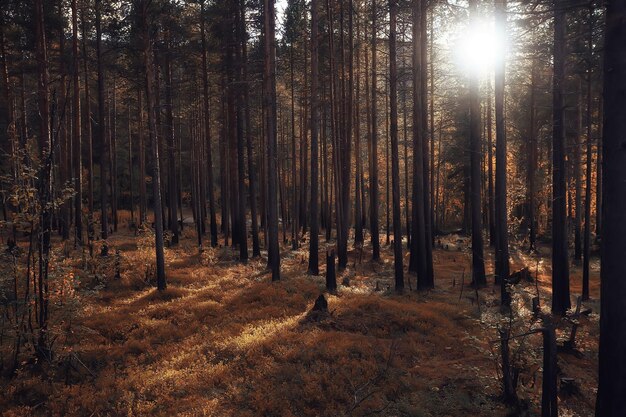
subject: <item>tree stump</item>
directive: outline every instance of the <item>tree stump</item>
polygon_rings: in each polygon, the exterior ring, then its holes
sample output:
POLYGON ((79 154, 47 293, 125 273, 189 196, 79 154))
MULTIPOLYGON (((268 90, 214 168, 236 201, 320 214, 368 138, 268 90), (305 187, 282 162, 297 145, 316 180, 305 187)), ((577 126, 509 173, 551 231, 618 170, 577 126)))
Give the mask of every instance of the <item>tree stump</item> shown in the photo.
POLYGON ((312 311, 315 312, 328 312, 328 303, 326 299, 323 294, 320 294, 316 300, 313 307, 312 311))
POLYGON ((507 282, 514 285, 519 283, 520 281, 524 280, 528 282, 532 282, 532 277, 530 273, 529 267, 525 267, 521 269, 510 274, 507 282))
POLYGON ((336 291, 337 287, 336 279, 335 258, 335 253, 334 249, 329 249, 326 254, 327 267, 326 274, 326 289, 330 292, 336 291))

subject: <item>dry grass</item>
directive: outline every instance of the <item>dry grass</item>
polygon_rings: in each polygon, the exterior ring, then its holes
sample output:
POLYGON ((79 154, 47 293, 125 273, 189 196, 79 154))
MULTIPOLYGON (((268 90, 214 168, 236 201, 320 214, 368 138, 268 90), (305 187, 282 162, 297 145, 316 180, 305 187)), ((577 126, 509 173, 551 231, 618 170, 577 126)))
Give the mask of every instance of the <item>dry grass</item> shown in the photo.
MULTIPOLYGON (((422 294, 408 292, 400 296, 386 289, 393 283, 390 248, 385 248, 380 265, 365 261, 369 253, 366 245, 363 264, 352 261, 344 274, 350 277, 351 287, 340 286, 338 294, 328 296, 330 313, 313 320, 307 315, 316 297, 323 291, 323 278, 306 276, 305 249, 292 253, 284 252, 282 282, 271 282, 262 259, 243 264, 236 262, 236 252, 230 248, 209 249, 199 257, 190 234, 177 248, 167 249, 168 289, 161 293, 145 283, 140 263, 145 257, 131 235, 121 233, 111 238, 111 246, 123 250, 122 280, 108 280, 106 287, 96 293, 82 294, 82 309, 68 341, 76 360, 66 370, 43 376, 24 372, 6 383, 0 402, 3 415, 81 415, 296 416, 384 415, 389 416, 505 416, 510 412, 499 402, 500 386, 489 340, 495 338, 499 317, 493 300, 498 296, 492 287, 480 291, 481 312, 469 287, 468 254, 458 250, 435 250, 436 290, 422 294), (464 296, 459 298, 463 271, 465 275, 464 296)), ((583 319, 580 333, 582 357, 563 355, 559 362, 563 373, 574 377, 588 393, 560 400, 563 408, 581 416, 591 415, 597 351, 597 315, 583 319)), ((540 351, 540 339, 531 337, 523 347, 528 368, 522 374, 520 392, 536 412, 540 396, 540 371, 536 366, 540 351)), ((525 284, 519 290, 520 311, 534 290, 534 284, 525 284)), ((547 304, 548 270, 539 270, 543 304, 547 304)), ((514 263, 535 266, 529 259, 515 252, 514 263)), ((592 296, 598 294, 597 271, 593 269, 592 296)), ((573 278, 573 292, 579 290, 573 278)))

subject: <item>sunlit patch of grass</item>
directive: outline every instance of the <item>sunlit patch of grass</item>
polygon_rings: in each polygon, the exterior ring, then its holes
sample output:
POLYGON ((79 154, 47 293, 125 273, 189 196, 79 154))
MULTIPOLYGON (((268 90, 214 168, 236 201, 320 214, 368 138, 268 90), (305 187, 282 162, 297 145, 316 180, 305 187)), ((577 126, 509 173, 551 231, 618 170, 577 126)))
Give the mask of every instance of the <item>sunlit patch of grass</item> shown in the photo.
MULTIPOLYGON (((43 388, 32 404, 46 402, 44 407, 54 415, 154 415, 273 416, 408 415, 425 416, 466 414, 476 416, 505 415, 505 409, 497 400, 500 388, 487 342, 497 336, 490 320, 498 320, 496 308, 482 306, 481 317, 475 304, 460 296, 461 276, 465 269, 464 294, 474 296, 470 282, 469 252, 435 250, 436 290, 420 293, 408 291, 399 296, 393 292, 392 249, 383 246, 383 263, 370 263, 365 252, 362 263, 354 262, 357 253, 352 251, 348 268, 337 276, 339 285, 344 277, 350 277, 350 286, 340 285, 337 294, 326 294, 330 312, 313 321, 307 314, 318 295, 324 291, 324 264, 319 278, 306 275, 306 246, 292 253, 284 246, 280 282, 271 282, 264 258, 240 263, 233 247, 208 249, 199 257, 194 241, 182 240, 178 246, 166 249, 168 289, 160 293, 148 282, 142 282, 140 263, 126 263, 121 280, 108 282, 105 288, 89 297, 76 320, 73 350, 82 362, 80 384, 51 383, 43 388), (374 291, 378 281, 382 291, 374 291)), ((586 357, 559 362, 567 372, 580 373, 592 367, 597 346, 584 346, 586 357)), ((122 255, 126 260, 141 252, 148 260, 154 253, 141 248, 133 249, 134 237, 116 235, 111 244, 130 249, 122 255)), ((580 329, 593 336, 598 321, 593 315, 580 329)), ((484 302, 497 298, 491 287, 479 292, 484 302)), ((30 414, 34 406, 13 405, 10 409, 30 414)), ((24 384, 22 392, 43 384, 33 378, 24 384)), ((540 270, 542 284, 550 283, 547 268, 540 270)), ((594 376, 587 372, 582 380, 592 385, 594 376)), ((406 275, 414 288, 416 276, 406 275)), ((518 297, 515 303, 527 302, 518 297)))
POLYGON ((305 315, 301 314, 299 315, 291 316, 284 319, 277 319, 265 321, 245 326, 241 333, 234 337, 222 341, 217 344, 221 349, 227 349, 235 351, 242 351, 255 348, 270 340, 279 336, 286 330, 296 325, 300 319, 305 315))

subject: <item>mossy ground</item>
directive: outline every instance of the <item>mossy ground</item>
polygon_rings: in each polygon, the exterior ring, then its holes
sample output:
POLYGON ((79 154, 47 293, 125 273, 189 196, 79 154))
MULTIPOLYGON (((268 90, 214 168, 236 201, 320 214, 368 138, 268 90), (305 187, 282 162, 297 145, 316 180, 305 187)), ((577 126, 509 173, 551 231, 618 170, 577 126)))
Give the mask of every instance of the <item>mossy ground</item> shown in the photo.
MULTIPOLYGON (((470 277, 466 239, 447 237, 434 252, 436 289, 421 294, 407 289, 403 295, 393 292, 392 249, 383 245, 382 262, 371 263, 368 243, 363 249, 362 263, 356 250, 351 251, 349 267, 338 276, 339 290, 328 296, 329 314, 311 317, 308 313, 318 295, 324 291, 324 264, 319 278, 306 275, 307 242, 296 252, 283 245, 281 282, 271 282, 264 257, 242 264, 236 260, 238 252, 231 248, 210 248, 199 256, 192 231, 188 227, 178 247, 166 249, 168 289, 160 293, 145 282, 141 259, 152 254, 137 246, 133 233, 121 231, 110 239, 110 247, 121 250, 121 279, 114 280, 110 262, 96 291, 89 274, 81 270, 80 255, 74 263, 75 274, 84 276, 76 294, 81 303, 75 318, 64 325, 65 335, 58 362, 34 373, 25 366, 13 379, 3 379, 0 409, 7 416, 45 415, 128 416, 162 415, 215 416, 504 416, 516 413, 502 404, 498 364, 497 326, 507 325, 509 319, 498 314, 498 288, 491 285, 477 292, 468 285, 470 277)), ((559 354, 560 375, 574 377, 578 392, 560 399, 561 415, 592 416, 597 376, 598 301, 585 304, 594 310, 590 316, 580 318, 578 355, 559 354)), ((541 392, 541 339, 537 334, 512 343, 513 360, 521 367, 518 392, 528 415, 537 415, 541 392)), ((530 256, 513 247, 513 268, 528 265, 534 275, 539 260, 539 287, 543 309, 549 310, 549 260, 544 256, 530 256)), ((515 286, 513 333, 534 326, 529 302, 536 290, 535 283, 525 282, 515 286)), ((592 300, 599 298, 598 265, 592 264, 592 300)), ((572 297, 580 292, 580 270, 572 268, 572 297)), ((407 274, 406 278, 415 289, 415 277, 407 274)), ((562 334, 567 335, 567 323, 561 323, 562 334)))

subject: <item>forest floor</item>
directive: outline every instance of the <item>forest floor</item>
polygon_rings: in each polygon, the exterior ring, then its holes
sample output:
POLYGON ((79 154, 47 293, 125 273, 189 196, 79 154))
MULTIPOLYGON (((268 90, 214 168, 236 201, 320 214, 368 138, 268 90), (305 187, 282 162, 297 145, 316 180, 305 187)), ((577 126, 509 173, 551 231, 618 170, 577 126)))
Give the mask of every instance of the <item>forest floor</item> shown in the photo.
MULTIPOLYGON (((121 230, 108 240, 112 253, 119 249, 121 278, 115 279, 115 256, 82 260, 80 253, 69 253, 70 271, 76 284, 72 314, 59 320, 54 363, 40 368, 24 363, 14 378, 1 380, 0 413, 7 416, 46 415, 116 416, 175 415, 202 416, 485 416, 536 415, 540 414, 542 342, 539 334, 511 340, 512 361, 519 371, 517 392, 522 404, 517 411, 506 407, 501 400, 498 327, 510 327, 514 336, 541 325, 531 313, 531 299, 539 289, 542 311, 549 312, 550 275, 548 247, 531 256, 516 248, 512 248, 512 271, 526 265, 539 282, 523 281, 514 287, 513 316, 504 318, 498 311, 499 289, 489 274, 489 287, 477 291, 470 287, 468 239, 453 234, 441 239, 434 252, 435 290, 420 293, 407 289, 401 296, 393 291, 393 266, 391 246, 382 244, 382 262, 371 262, 368 242, 362 250, 351 249, 348 268, 338 275, 338 293, 328 295, 329 314, 310 314, 314 301, 324 290, 324 241, 322 236, 319 278, 306 275, 308 243, 304 239, 296 252, 283 245, 280 282, 271 282, 264 258, 238 263, 238 252, 231 247, 208 248, 199 256, 192 228, 186 227, 178 247, 166 249, 168 289, 160 293, 145 280, 145 265, 152 257, 150 235, 140 238, 121 230)), ((593 416, 597 370, 599 263, 594 259, 592 266, 591 302, 583 304, 593 312, 580 318, 575 353, 558 354, 559 375, 573 378, 574 388, 559 395, 561 416, 593 416)), ((572 303, 580 292, 580 268, 572 267, 572 303)), ((559 335, 569 335, 571 324, 561 319, 559 335)), ((492 252, 487 250, 488 275, 492 268, 492 252)), ((415 276, 404 277, 415 289, 415 276)))

